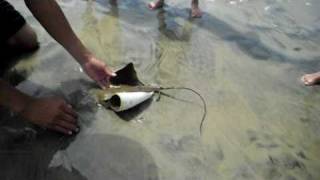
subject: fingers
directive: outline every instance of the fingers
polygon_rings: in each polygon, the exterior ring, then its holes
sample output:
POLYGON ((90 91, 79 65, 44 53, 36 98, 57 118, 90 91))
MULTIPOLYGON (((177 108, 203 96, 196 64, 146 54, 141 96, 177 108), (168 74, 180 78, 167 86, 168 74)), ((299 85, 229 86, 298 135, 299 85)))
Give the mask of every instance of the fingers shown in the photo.
POLYGON ((117 75, 114 72, 107 67, 105 67, 104 70, 104 74, 103 76, 105 77, 100 77, 102 78, 97 81, 97 82, 99 86, 103 89, 108 88, 110 85, 110 77, 114 77, 117 75))
POLYGON ((99 86, 103 89, 108 88, 110 85, 110 77, 105 77, 105 78, 98 81, 97 82, 99 86))
POLYGON ((108 88, 110 85, 110 77, 115 77, 116 75, 116 73, 115 73, 110 69, 107 67, 105 67, 104 70, 104 75, 105 77, 97 81, 99 86, 103 89, 108 88))
POLYGON ((90 61, 83 65, 84 68, 86 73, 95 81, 96 81, 99 86, 104 89, 106 88, 104 87, 109 87, 109 82, 110 78, 116 76, 116 74, 103 62, 95 58, 92 58, 90 61))
POLYGON ((110 84, 110 79, 111 77, 115 77, 116 75, 117 74, 113 72, 108 66, 104 65, 103 69, 101 69, 101 72, 100 70, 97 76, 97 82, 99 86, 103 89, 108 88, 110 84))
POLYGON ((105 81, 104 80, 100 80, 96 82, 98 83, 98 84, 102 89, 106 89, 106 87, 108 87, 105 81))
POLYGON ((116 73, 111 70, 111 69, 106 66, 104 70, 107 75, 113 77, 117 76, 116 75, 116 73))

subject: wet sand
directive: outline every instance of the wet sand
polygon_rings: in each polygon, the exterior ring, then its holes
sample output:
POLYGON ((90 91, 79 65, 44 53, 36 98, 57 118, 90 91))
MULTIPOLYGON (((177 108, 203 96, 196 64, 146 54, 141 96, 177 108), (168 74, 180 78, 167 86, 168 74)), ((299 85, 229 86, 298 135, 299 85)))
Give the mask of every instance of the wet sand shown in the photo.
POLYGON ((81 70, 79 66, 65 50, 47 35, 21 2, 11 0, 36 30, 42 47, 31 56, 24 57, 10 70, 8 74, 21 81, 17 86, 21 90, 35 96, 44 96, 59 95, 68 100, 76 109, 80 117, 81 130, 79 134, 70 138, 42 130, 29 124, 23 123, 19 117, 2 116, 0 132, 3 136, 0 159, 0 179, 36 179, 100 180, 111 179, 115 180, 170 179, 179 180, 246 179, 316 180, 320 178, 320 98, 319 87, 304 87, 299 80, 302 74, 320 70, 319 2, 313 1, 306 2, 278 1, 274 0, 253 2, 245 0, 241 1, 207 0, 200 3, 205 15, 200 19, 190 20, 189 15, 189 0, 168 1, 164 10, 151 12, 146 7, 147 1, 127 0, 119 1, 118 6, 112 6, 106 1, 59 1, 73 28, 87 47, 108 64, 115 69, 122 67, 128 63, 133 62, 140 78, 145 83, 166 86, 182 86, 194 89, 201 93, 207 102, 208 113, 204 123, 202 136, 199 135, 199 126, 203 110, 199 98, 193 94, 186 91, 173 90, 165 92, 181 100, 174 99, 162 96, 160 101, 152 101, 142 112, 129 121, 125 121, 112 111, 97 106, 88 91, 93 88, 92 82, 81 70))

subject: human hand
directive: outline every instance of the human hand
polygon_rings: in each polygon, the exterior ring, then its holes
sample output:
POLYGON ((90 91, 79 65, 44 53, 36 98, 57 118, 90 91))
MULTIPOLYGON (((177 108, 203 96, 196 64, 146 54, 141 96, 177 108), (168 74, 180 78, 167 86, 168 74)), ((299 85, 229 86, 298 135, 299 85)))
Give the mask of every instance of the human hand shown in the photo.
POLYGON ((21 112, 22 117, 26 118, 26 119, 33 123, 42 127, 57 131, 68 135, 72 135, 74 131, 75 132, 79 131, 77 124, 77 116, 76 112, 72 109, 71 105, 68 105, 62 98, 48 97, 50 98, 45 98, 31 99, 29 103, 26 106, 21 112))
POLYGON ((110 86, 110 78, 116 76, 116 74, 103 62, 94 57, 90 57, 89 60, 82 64, 82 67, 89 77, 91 78, 98 83, 99 86, 104 89, 110 86))

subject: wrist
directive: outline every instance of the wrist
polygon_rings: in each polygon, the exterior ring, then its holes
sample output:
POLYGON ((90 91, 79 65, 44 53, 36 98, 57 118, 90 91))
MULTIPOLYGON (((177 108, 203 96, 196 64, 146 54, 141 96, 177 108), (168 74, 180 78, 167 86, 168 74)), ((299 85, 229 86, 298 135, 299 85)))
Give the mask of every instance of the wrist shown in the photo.
POLYGON ((84 52, 80 54, 76 57, 77 62, 83 67, 87 64, 92 61, 93 56, 92 53, 91 53, 87 51, 85 52, 84 52))
POLYGON ((69 51, 69 52, 82 67, 85 64, 90 61, 90 60, 93 56, 91 52, 87 49, 86 48, 80 41, 76 41, 78 42, 74 44, 70 47, 65 48, 69 51))

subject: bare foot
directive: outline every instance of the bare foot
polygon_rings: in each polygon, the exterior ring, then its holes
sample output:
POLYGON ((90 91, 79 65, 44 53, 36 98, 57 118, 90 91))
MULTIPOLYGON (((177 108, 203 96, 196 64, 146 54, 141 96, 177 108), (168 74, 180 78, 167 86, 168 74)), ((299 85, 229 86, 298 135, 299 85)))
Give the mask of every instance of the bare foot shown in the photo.
POLYGON ((301 79, 301 81, 305 84, 303 85, 310 86, 315 85, 319 83, 320 83, 320 72, 315 72, 317 73, 307 74, 303 75, 301 79))
POLYGON ((151 10, 155 10, 163 7, 164 5, 164 1, 163 0, 159 0, 156 2, 151 2, 148 4, 148 8, 151 10))
POLYGON ((117 6, 117 0, 109 0, 109 3, 114 6, 117 6))
POLYGON ((197 6, 199 5, 192 4, 191 13, 191 17, 194 18, 200 18, 202 15, 202 13, 199 7, 197 6))

